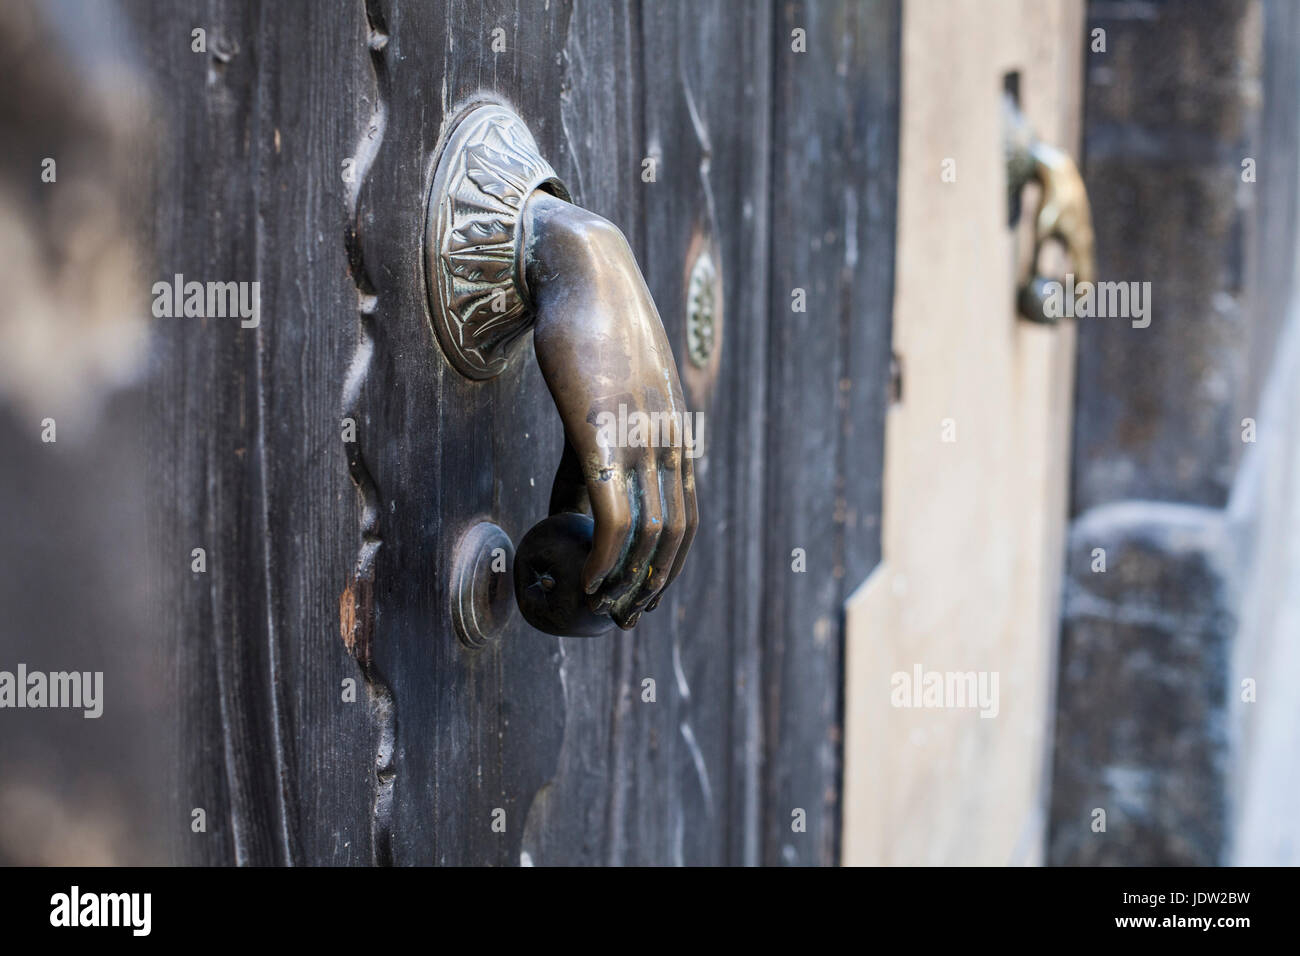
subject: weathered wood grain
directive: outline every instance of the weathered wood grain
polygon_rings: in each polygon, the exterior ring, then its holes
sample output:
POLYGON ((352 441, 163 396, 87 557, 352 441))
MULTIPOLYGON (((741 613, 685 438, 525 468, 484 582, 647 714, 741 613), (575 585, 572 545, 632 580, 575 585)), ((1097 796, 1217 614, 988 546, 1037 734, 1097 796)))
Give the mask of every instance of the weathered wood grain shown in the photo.
POLYGON ((208 4, 187 17, 168 4, 128 7, 153 81, 158 136, 165 148, 157 160, 154 232, 157 275, 205 281, 259 281, 262 317, 257 328, 241 328, 238 319, 173 319, 158 321, 148 430, 159 487, 156 538, 167 551, 157 608, 175 648, 174 676, 180 704, 175 817, 158 824, 176 833, 174 854, 185 862, 222 863, 369 862, 374 735, 362 690, 358 704, 343 702, 342 680, 360 677, 339 637, 338 596, 356 551, 357 510, 340 441, 340 394, 357 335, 356 289, 348 277, 344 241, 347 206, 340 162, 352 153, 369 118, 365 21, 359 8, 229 2, 208 4), (190 572, 190 547, 207 549, 207 575, 190 572), (190 808, 207 810, 208 833, 191 833, 190 808), (190 30, 207 30, 207 53, 192 51, 190 30))
POLYGON ((630 691, 623 757, 627 779, 623 862, 638 864, 737 864, 758 861, 759 706, 757 621, 762 595, 760 579, 762 428, 766 340, 764 271, 766 265, 771 11, 761 5, 681 3, 647 4, 642 13, 644 154, 658 158, 657 182, 639 185, 645 207, 639 259, 684 374, 688 406, 704 415, 705 455, 694 460, 701 522, 686 570, 654 613, 645 616, 631 641, 630 691), (715 380, 708 381, 689 368, 686 337, 687 279, 694 250, 707 246, 723 278, 721 353, 715 380), (647 677, 655 680, 656 702, 643 703, 640 688, 647 677))
POLYGON ((782 3, 774 33, 770 298, 765 513, 763 663, 765 754, 763 863, 829 864, 837 860, 842 696, 842 601, 879 559, 878 521, 892 285, 897 153, 898 3, 782 3), (794 548, 806 553, 807 572, 792 572, 794 548), (807 53, 793 52, 795 29, 805 30, 807 53), (795 810, 806 813, 806 833, 791 830, 795 810), (793 311, 795 289, 805 290, 806 312, 793 311))

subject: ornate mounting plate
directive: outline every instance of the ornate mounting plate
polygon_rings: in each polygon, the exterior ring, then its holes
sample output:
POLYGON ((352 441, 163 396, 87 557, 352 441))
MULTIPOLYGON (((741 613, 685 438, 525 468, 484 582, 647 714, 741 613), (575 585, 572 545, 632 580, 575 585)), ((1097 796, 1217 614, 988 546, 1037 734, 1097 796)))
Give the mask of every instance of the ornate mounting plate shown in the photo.
POLYGON ((550 165, 540 155, 535 141, 521 118, 501 104, 476 105, 460 117, 445 140, 440 153, 428 201, 425 240, 425 270, 434 331, 446 357, 460 373, 473 380, 488 380, 507 368, 512 345, 530 328, 532 319, 523 272, 519 218, 526 198, 539 187, 569 202, 570 195, 550 165))

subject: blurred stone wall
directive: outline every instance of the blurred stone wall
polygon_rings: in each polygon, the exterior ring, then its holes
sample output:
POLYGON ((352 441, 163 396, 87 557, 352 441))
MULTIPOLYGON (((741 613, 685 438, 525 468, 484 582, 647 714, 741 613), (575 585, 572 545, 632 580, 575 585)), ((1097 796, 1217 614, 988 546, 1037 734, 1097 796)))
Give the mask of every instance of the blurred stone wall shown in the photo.
POLYGON ((1283 398, 1294 337, 1287 334, 1296 262, 1297 185, 1300 180, 1300 7, 1288 0, 1223 0, 1191 4, 1093 0, 1088 6, 1088 34, 1106 45, 1086 54, 1083 168, 1093 206, 1100 280, 1151 282, 1150 325, 1142 329, 1121 318, 1079 320, 1070 535, 1066 558, 1048 857, 1051 864, 1217 864, 1230 862, 1243 834, 1243 810, 1286 775, 1243 784, 1259 739, 1261 695, 1286 693, 1282 679, 1266 680, 1262 665, 1277 658, 1280 617, 1258 613, 1279 596, 1261 583, 1279 574, 1296 497, 1289 475, 1298 439, 1286 423, 1294 403, 1283 398))
POLYGON ((13 688, 18 673, 81 674, 89 686, 101 675, 96 707, 16 706, 16 694, 0 705, 0 865, 152 865, 167 859, 159 825, 170 762, 165 739, 176 711, 161 634, 151 620, 148 583, 156 573, 148 529, 156 507, 157 476, 148 470, 151 437, 142 433, 147 401, 142 382, 148 363, 148 285, 141 277, 147 252, 140 226, 154 142, 146 136, 149 97, 113 6, 86 0, 3 0, 0 11, 0 210, 0 494, 0 675, 13 688))

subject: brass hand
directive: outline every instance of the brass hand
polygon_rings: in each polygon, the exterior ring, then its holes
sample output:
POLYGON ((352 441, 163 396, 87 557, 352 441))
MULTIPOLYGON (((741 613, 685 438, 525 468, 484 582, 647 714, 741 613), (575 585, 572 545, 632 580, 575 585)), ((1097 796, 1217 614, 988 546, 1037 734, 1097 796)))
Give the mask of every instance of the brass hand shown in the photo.
POLYGON ((699 522, 691 458, 686 454, 687 413, 672 352, 654 304, 627 241, 617 227, 601 217, 540 190, 530 195, 522 214, 525 282, 535 317, 534 341, 537 358, 564 425, 566 446, 552 499, 552 512, 581 510, 587 502, 595 521, 591 552, 582 570, 581 581, 591 611, 610 614, 622 628, 632 628, 644 609, 653 609, 665 589, 680 572, 699 522), (637 421, 659 423, 658 434, 610 427, 610 423, 637 421))

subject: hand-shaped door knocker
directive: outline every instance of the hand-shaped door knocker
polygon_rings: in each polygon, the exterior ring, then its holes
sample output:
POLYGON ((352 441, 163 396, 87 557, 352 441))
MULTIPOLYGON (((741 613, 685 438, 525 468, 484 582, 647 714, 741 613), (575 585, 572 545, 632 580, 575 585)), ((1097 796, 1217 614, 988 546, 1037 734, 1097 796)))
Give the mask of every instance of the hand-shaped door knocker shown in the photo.
POLYGON ((635 412, 681 423, 687 415, 674 358, 656 308, 627 241, 616 225, 573 204, 521 119, 504 105, 480 104, 463 113, 443 141, 430 194, 425 239, 425 264, 433 327, 446 359, 467 378, 488 380, 506 368, 514 346, 532 328, 537 361, 563 423, 565 443, 550 497, 549 517, 533 527, 520 542, 513 565, 515 598, 527 622, 549 634, 592 637, 609 629, 610 620, 629 630, 644 610, 654 610, 666 588, 680 573, 698 523, 693 468, 681 441, 629 447, 600 424, 606 414, 635 412))
POLYGON ((1062 242, 1071 261, 1076 283, 1093 282, 1095 278, 1094 237, 1086 188, 1076 164, 1067 152, 1038 139, 1011 97, 1004 99, 1006 122, 1006 156, 1010 205, 1018 211, 1020 191, 1030 182, 1038 182, 1042 195, 1035 221, 1033 256, 1027 276, 1017 291, 1017 308, 1029 320, 1051 324, 1059 318, 1046 307, 1051 282, 1058 281, 1039 272, 1038 260, 1045 244, 1051 240, 1062 242))

